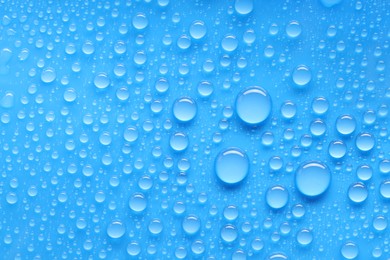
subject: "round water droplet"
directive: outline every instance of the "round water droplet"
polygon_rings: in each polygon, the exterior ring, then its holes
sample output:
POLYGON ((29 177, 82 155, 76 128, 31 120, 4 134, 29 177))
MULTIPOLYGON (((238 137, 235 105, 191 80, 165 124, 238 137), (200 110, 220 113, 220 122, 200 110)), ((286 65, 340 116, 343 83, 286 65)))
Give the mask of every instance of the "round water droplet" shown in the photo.
POLYGON ((298 243, 302 246, 305 246, 310 245, 313 240, 313 236, 311 231, 307 229, 303 229, 299 231, 296 238, 298 243))
POLYGON ((237 148, 230 148, 221 152, 220 152, 216 158, 215 163, 215 168, 216 174, 219 179, 226 184, 231 184, 231 185, 240 183, 243 179, 247 176, 249 168, 249 160, 247 156, 244 152, 237 148))
POLYGON ((183 151, 188 147, 188 143, 189 143, 187 135, 183 133, 179 132, 177 132, 172 135, 170 139, 170 146, 173 150, 178 151, 178 152, 183 151))
POLYGON ((289 258, 283 253, 273 253, 267 257, 267 260, 286 260, 289 258))
POLYGON ((234 8, 237 13, 242 15, 246 15, 252 12, 253 10, 254 5, 253 4, 253 0, 235 0, 234 8))
POLYGON ((351 201, 355 203, 361 203, 365 201, 367 199, 368 195, 368 191, 366 187, 363 183, 355 183, 350 186, 348 192, 348 196, 351 201))
POLYGON ((221 43, 222 49, 228 52, 232 52, 236 50, 238 46, 238 41, 234 35, 229 35, 225 36, 221 43))
POLYGON ((131 256, 137 256, 139 255, 141 251, 141 247, 138 242, 132 242, 128 244, 127 249, 126 249, 128 254, 131 256))
POLYGON ((132 195, 129 201, 129 205, 130 209, 131 209, 135 212, 141 212, 145 210, 147 205, 147 201, 145 197, 142 193, 136 193, 132 195))
POLYGON ((390 180, 386 180, 382 182, 379 189, 381 196, 386 199, 390 199, 390 180))
POLYGON ((303 217, 305 214, 305 209, 303 205, 301 204, 297 204, 293 206, 292 212, 293 216, 298 219, 303 217))
POLYGON ((284 187, 277 185, 268 189, 266 195, 266 201, 269 206, 274 209, 280 209, 287 205, 289 195, 287 190, 284 187))
POLYGON ((299 87, 303 87, 310 83, 312 77, 310 69, 306 66, 304 65, 300 65, 296 67, 292 73, 292 78, 294 83, 299 87))
POLYGON ((151 234, 156 235, 160 234, 161 233, 163 229, 163 225, 161 221, 162 220, 157 219, 153 219, 149 224, 148 229, 151 234))
POLYGON ((12 108, 14 105, 14 94, 11 92, 7 91, 4 96, 0 99, 0 106, 4 108, 12 108))
POLYGON ((65 101, 70 102, 72 102, 76 100, 77 96, 76 90, 73 88, 67 88, 65 91, 63 96, 65 101))
POLYGON ((207 33, 207 29, 205 24, 203 21, 197 20, 192 23, 189 30, 190 34, 193 39, 198 40, 202 39, 206 34, 207 33))
POLYGON ((211 82, 207 81, 203 81, 198 84, 198 88, 197 89, 199 94, 203 97, 208 97, 212 94, 214 90, 213 91, 213 86, 211 82))
POLYGON ((359 166, 356 173, 358 178, 363 181, 366 181, 371 179, 373 172, 371 166, 367 165, 363 165, 359 166))
POLYGON ((330 185, 331 179, 331 175, 330 171, 326 165, 320 162, 315 161, 311 161, 303 164, 297 169, 295 177, 295 181, 297 189, 304 195, 310 197, 314 197, 318 196, 322 194, 327 190, 330 185))
POLYGON ((121 238, 125 233, 126 229, 124 224, 120 221, 113 221, 108 225, 107 230, 107 232, 108 236, 114 239, 121 238))
POLYGON ((135 142, 138 138, 138 134, 139 136, 137 128, 133 126, 130 126, 126 128, 124 132, 124 139, 129 142, 135 142))
POLYGON ((332 141, 329 145, 328 149, 329 155, 335 159, 339 159, 344 157, 346 153, 347 149, 346 144, 345 146, 344 142, 338 140, 336 141, 332 141))
POLYGON ((104 89, 108 87, 110 83, 110 80, 107 74, 102 72, 102 73, 97 74, 94 79, 94 85, 99 89, 104 89))
POLYGON ((387 218, 384 216, 377 216, 373 221, 373 226, 376 231, 382 231, 386 229, 388 224, 387 218))
POLYGON ((343 115, 339 117, 338 117, 336 121, 336 128, 339 133, 343 135, 349 135, 353 133, 355 131, 356 127, 356 121, 354 117, 350 115, 343 115))
POLYGON ((175 101, 175 102, 173 106, 173 113, 175 118, 179 121, 184 122, 188 122, 192 120, 196 116, 197 112, 197 106, 194 100, 190 98, 184 97, 175 101))
POLYGON ((205 245, 203 241, 201 240, 197 240, 193 242, 191 246, 191 251, 196 255, 200 255, 204 253, 205 249, 205 245))
POLYGON ((310 131, 312 135, 317 136, 321 136, 326 133, 327 127, 325 123, 325 122, 320 119, 315 119, 317 120, 313 120, 310 125, 310 131))
POLYGON ((379 170, 382 174, 386 174, 390 173, 390 160, 388 159, 383 159, 379 164, 379 170))
POLYGON ((284 102, 281 108, 281 112, 283 117, 287 119, 291 119, 292 118, 296 115, 297 109, 295 103, 291 101, 288 101, 284 102))
POLYGON ((342 246, 341 251, 342 256, 346 259, 354 259, 358 256, 359 252, 358 246, 354 243, 350 242, 347 242, 342 246))
POLYGON ((302 30, 300 23, 297 21, 291 21, 286 27, 286 31, 287 35, 291 38, 296 38, 301 34, 302 30))
POLYGON ((368 133, 362 133, 358 135, 356 139, 356 146, 359 150, 363 152, 367 152, 374 148, 375 142, 374 136, 368 133))
POLYGON ((237 207, 233 205, 230 205, 228 206, 224 209, 223 214, 226 220, 231 221, 233 221, 237 219, 238 215, 238 211, 237 207))
POLYGON ((148 20, 145 14, 143 13, 139 13, 133 17, 132 22, 133 25, 135 29, 141 30, 145 29, 148 25, 148 20))
POLYGON ((235 241, 237 239, 238 235, 238 233, 236 227, 230 224, 228 224, 221 229, 221 233, 220 234, 223 241, 227 243, 231 243, 235 241))
POLYGON ((41 74, 41 80, 45 83, 49 83, 53 82, 56 78, 56 71, 52 68, 46 68, 48 69, 44 69, 41 74))
POLYGON ((329 104, 328 100, 324 97, 318 97, 314 99, 312 103, 312 109, 314 113, 318 115, 322 115, 326 113, 327 112, 329 108, 329 104))
POLYGON ((254 125, 259 124, 266 120, 269 116, 271 112, 272 103, 271 102, 271 98, 267 92, 263 89, 259 87, 252 87, 239 93, 236 100, 236 110, 237 114, 242 121, 250 125, 254 125))
POLYGON ((193 235, 197 233, 200 229, 201 225, 201 223, 198 217, 194 215, 190 215, 186 217, 185 217, 182 223, 182 227, 185 233, 189 235, 193 235))
POLYGON ((184 50, 188 49, 191 45, 191 41, 190 37, 186 35, 183 35, 179 37, 177 41, 177 45, 180 49, 184 50))

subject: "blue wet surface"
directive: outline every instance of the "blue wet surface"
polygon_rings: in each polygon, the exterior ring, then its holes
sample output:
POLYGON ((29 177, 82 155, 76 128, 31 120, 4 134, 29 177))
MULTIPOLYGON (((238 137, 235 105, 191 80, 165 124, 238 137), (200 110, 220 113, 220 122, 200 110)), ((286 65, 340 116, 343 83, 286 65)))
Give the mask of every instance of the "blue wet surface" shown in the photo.
POLYGON ((311 1, 175 1, 171 0, 119 1, 0 1, 0 259, 390 259, 389 235, 390 171, 389 118, 390 93, 388 65, 390 61, 390 1, 315 0, 311 1))

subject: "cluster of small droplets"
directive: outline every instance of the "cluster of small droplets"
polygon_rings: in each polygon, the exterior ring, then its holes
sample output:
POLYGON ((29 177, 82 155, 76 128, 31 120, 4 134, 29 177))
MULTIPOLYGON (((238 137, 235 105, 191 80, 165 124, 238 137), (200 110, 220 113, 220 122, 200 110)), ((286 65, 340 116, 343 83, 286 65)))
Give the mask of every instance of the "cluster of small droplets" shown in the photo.
POLYGON ((0 0, 0 188, 1 200, 0 251, 5 259, 312 259, 388 259, 390 255, 389 235, 390 169, 389 118, 390 93, 388 68, 389 52, 390 2, 373 1, 319 0, 303 3, 299 1, 174 1, 170 0, 110 1, 12 1, 0 0))

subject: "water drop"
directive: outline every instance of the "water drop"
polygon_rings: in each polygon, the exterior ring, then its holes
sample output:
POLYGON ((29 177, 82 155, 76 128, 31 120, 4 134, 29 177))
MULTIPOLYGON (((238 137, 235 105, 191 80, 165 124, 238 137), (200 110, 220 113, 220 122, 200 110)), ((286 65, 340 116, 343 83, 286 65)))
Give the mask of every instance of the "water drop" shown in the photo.
POLYGON ((12 92, 8 91, 7 91, 4 96, 0 99, 0 106, 4 108, 10 108, 14 106, 14 94, 12 92))
POLYGON ((231 221, 233 221, 237 219, 238 215, 238 211, 237 207, 233 205, 230 205, 228 206, 224 209, 223 214, 226 220, 231 221))
POLYGON ((213 84, 211 82, 207 81, 203 81, 199 83, 197 89, 200 96, 205 97, 209 97, 213 92, 213 84))
POLYGON ((253 0, 235 0, 235 2, 234 7, 237 13, 242 15, 246 15, 252 12, 254 7, 253 0))
POLYGON ((236 240, 238 236, 238 232, 235 226, 228 224, 229 225, 225 225, 221 230, 220 234, 223 241, 227 243, 231 243, 235 241, 236 240))
POLYGON ((269 206, 274 209, 279 209, 283 208, 287 204, 289 196, 288 191, 282 186, 277 185, 272 187, 271 187, 267 190, 266 197, 266 201, 268 205, 269 206))
POLYGON ((202 21, 198 20, 193 22, 192 23, 189 30, 190 34, 190 35, 193 39, 198 40, 202 39, 206 34, 207 33, 207 29, 205 23, 202 21))
POLYGON ((291 21, 286 27, 286 31, 287 35, 291 38, 296 38, 301 34, 302 30, 300 23, 297 21, 291 21))
POLYGON ((354 259, 358 256, 359 252, 358 246, 354 243, 350 242, 347 242, 342 246, 341 251, 342 256, 346 259, 354 259))
POLYGON ((314 99, 312 103, 312 109, 314 113, 318 115, 322 115, 326 113, 327 112, 329 108, 329 104, 328 100, 324 97, 318 97, 314 99))
POLYGON ((222 49, 228 52, 232 52, 236 50, 238 46, 238 41, 234 35, 229 35, 225 36, 221 43, 222 49))
POLYGON ((139 13, 133 17, 132 22, 133 25, 135 29, 140 30, 141 30, 145 29, 148 25, 148 20, 145 14, 143 13, 139 13))
POLYGON ((320 162, 314 161, 310 161, 299 166, 296 172, 295 179, 296 186, 299 191, 304 195, 310 197, 314 197, 318 196, 322 194, 327 190, 330 185, 331 179, 331 175, 330 171, 326 165, 320 162))
POLYGON ((172 135, 170 139, 170 147, 174 150, 179 152, 184 150, 187 149, 189 141, 187 135, 181 132, 177 132, 172 135))
POLYGON ((310 82, 312 78, 311 72, 309 68, 310 67, 308 67, 304 65, 300 65, 296 67, 292 73, 292 78, 297 87, 303 87, 310 83, 310 82))
POLYGON ((284 102, 281 108, 281 111, 282 115, 285 119, 289 119, 293 118, 296 114, 297 110, 295 103, 291 101, 288 101, 284 102))
POLYGON ((215 163, 215 169, 217 177, 224 183, 232 185, 240 183, 247 175, 249 170, 249 160, 247 156, 244 152, 237 148, 230 148, 220 152, 216 158, 215 163))
POLYGON ((176 100, 173 106, 173 114, 175 118, 179 121, 184 122, 188 122, 194 119, 197 113, 197 105, 193 99, 185 97, 179 98, 181 99, 176 100))
POLYGON ((310 245, 313 240, 313 236, 311 231, 307 229, 303 229, 299 231, 296 238, 298 243, 302 246, 306 246, 310 245))
POLYGON ((373 221, 373 226, 375 230, 381 232, 379 231, 384 231, 387 227, 388 223, 387 218, 384 216, 377 216, 373 221))
POLYGON ((63 96, 65 101, 68 102, 73 102, 75 101, 77 97, 77 93, 75 89, 73 88, 67 88, 65 91, 63 96))
POLYGON ((383 198, 388 199, 390 199, 390 180, 386 180, 382 182, 379 189, 380 193, 381 194, 383 198))
POLYGON ((135 193, 130 197, 129 204, 130 209, 137 213, 141 212, 145 210, 147 206, 147 201, 145 197, 142 193, 135 193))
POLYGON ((136 141, 138 138, 139 133, 138 132, 137 128, 133 126, 129 126, 125 129, 124 134, 124 138, 126 141, 131 143, 136 141))
POLYGON ((132 256, 137 256, 139 255, 141 251, 141 247, 138 242, 133 242, 129 243, 126 250, 129 255, 132 256))
POLYGON ((99 89, 104 89, 108 87, 110 83, 110 80, 107 74, 103 72, 100 72, 102 73, 97 74, 94 79, 94 85, 99 89))
POLYGON ((337 140, 338 141, 333 141, 329 144, 328 151, 330 156, 335 159, 339 159, 344 157, 346 153, 347 149, 347 148, 343 141, 337 140))
POLYGON ((363 181, 367 181, 370 180, 373 174, 373 170, 372 170, 371 166, 367 165, 363 165, 359 166, 356 172, 358 178, 363 181))
POLYGON ((182 223, 182 227, 185 233, 189 235, 193 235, 197 233, 200 229, 201 225, 200 219, 196 216, 194 215, 190 215, 185 217, 182 223))
POLYGON ((114 239, 117 239, 122 237, 125 233, 126 229, 124 224, 120 221, 113 221, 108 225, 107 230, 107 232, 108 236, 114 239))
POLYGON ((349 135, 353 133, 355 131, 356 127, 356 121, 354 117, 350 115, 343 115, 339 117, 338 117, 336 121, 336 128, 339 133, 343 135, 349 135))
POLYGON ((374 136, 369 133, 362 133, 358 135, 356 139, 356 146, 359 150, 363 152, 367 152, 374 148, 375 142, 374 136))
POLYGON ((271 109, 272 105, 271 98, 267 92, 263 89, 259 87, 252 87, 239 93, 236 100, 236 110, 237 114, 242 121, 250 125, 256 125, 261 123, 267 119, 271 113, 271 109))
POLYGON ((348 196, 351 201, 355 203, 361 203, 365 201, 367 199, 368 195, 368 191, 366 187, 363 183, 355 183, 350 186, 348 190, 348 196))
POLYGON ((53 82, 56 78, 56 71, 52 68, 46 68, 48 69, 44 69, 41 74, 41 80, 45 83, 49 83, 53 82))

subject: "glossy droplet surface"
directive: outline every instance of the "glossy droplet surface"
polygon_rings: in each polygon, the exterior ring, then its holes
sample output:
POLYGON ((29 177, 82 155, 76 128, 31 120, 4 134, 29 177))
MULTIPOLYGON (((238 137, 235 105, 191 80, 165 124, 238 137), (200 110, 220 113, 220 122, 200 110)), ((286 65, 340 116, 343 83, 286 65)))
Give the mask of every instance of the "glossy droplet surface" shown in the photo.
POLYGON ((266 120, 269 116, 271 112, 272 105, 271 98, 267 92, 263 89, 259 87, 253 87, 248 89, 247 89, 242 92, 237 96, 236 103, 236 110, 237 114, 242 121, 250 125, 254 125, 259 124, 266 120))
POLYGON ((300 165, 295 174, 295 183, 298 190, 304 195, 310 197, 314 197, 318 196, 322 194, 327 190, 330 185, 331 179, 331 174, 329 168, 324 164, 320 162, 315 161, 311 161, 300 165))
POLYGON ((339 133, 343 135, 349 135, 353 133, 355 131, 356 127, 356 121, 354 117, 350 115, 344 115, 339 117, 338 116, 336 123, 336 128, 339 133))
POLYGON ((226 184, 231 185, 240 183, 247 175, 249 170, 249 160, 247 156, 244 152, 237 148, 230 148, 220 152, 217 156, 215 160, 215 170, 216 174, 220 181, 226 184))
POLYGON ((311 79, 312 79, 311 70, 305 65, 299 65, 293 70, 292 75, 293 82, 295 83, 297 87, 303 87, 310 83, 311 79))
POLYGON ((175 118, 179 121, 184 122, 188 122, 194 119, 197 113, 197 105, 193 99, 185 97, 184 97, 175 101, 174 105, 173 106, 173 113, 175 118))
POLYGON ((366 187, 363 183, 356 183, 352 185, 351 185, 348 190, 348 196, 351 201, 355 203, 361 203, 365 201, 367 199, 368 195, 368 191, 366 187))
POLYGON ((274 209, 278 209, 282 208, 287 204, 289 195, 287 190, 282 186, 277 185, 270 188, 268 190, 266 194, 266 201, 268 205, 269 206, 274 209))
POLYGON ((114 221, 110 223, 107 228, 107 232, 108 236, 114 239, 117 239, 122 237, 125 233, 126 229, 125 230, 125 225, 120 221, 114 221))

